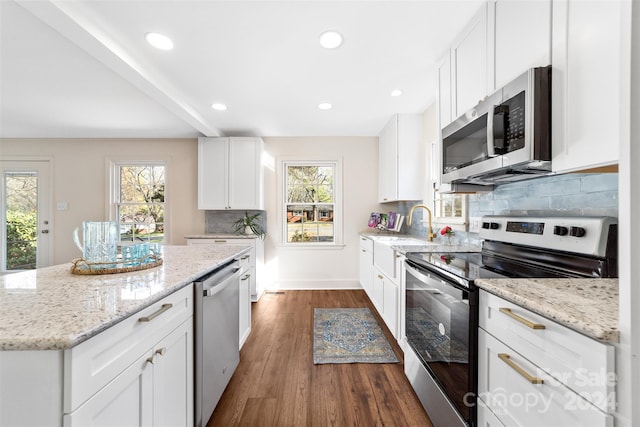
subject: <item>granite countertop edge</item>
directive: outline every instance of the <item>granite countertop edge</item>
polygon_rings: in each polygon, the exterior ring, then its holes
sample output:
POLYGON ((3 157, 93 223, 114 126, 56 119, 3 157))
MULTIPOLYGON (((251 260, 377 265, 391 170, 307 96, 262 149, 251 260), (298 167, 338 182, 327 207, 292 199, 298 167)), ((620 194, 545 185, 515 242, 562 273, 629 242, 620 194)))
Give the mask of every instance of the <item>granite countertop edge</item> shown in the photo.
MULTIPOLYGON (((425 239, 424 244, 407 245, 405 244, 395 244, 393 240, 381 242, 389 246, 393 249, 403 254, 412 252, 417 253, 451 252, 481 252, 481 247, 476 245, 466 244, 444 244, 440 242, 427 242, 425 239)), ((360 235, 374 241, 379 237, 387 237, 392 236, 401 239, 409 239, 424 240, 425 238, 413 235, 393 234, 385 233, 361 232, 360 235)))
POLYGON ((260 237, 253 234, 246 234, 224 233, 205 233, 203 234, 196 234, 184 236, 185 239, 218 239, 255 239, 260 237))
POLYGON ((529 279, 511 279, 478 279, 474 281, 475 285, 482 289, 578 332, 591 338, 607 344, 619 343, 618 315, 618 279, 561 278, 529 279))
POLYGON ((61 350, 72 348, 190 284, 195 280, 212 271, 251 249, 251 246, 242 245, 221 247, 197 245, 193 247, 185 246, 163 247, 163 265, 154 268, 128 273, 101 275, 75 275, 70 273, 70 264, 62 264, 46 268, 0 276, 0 351, 61 350))

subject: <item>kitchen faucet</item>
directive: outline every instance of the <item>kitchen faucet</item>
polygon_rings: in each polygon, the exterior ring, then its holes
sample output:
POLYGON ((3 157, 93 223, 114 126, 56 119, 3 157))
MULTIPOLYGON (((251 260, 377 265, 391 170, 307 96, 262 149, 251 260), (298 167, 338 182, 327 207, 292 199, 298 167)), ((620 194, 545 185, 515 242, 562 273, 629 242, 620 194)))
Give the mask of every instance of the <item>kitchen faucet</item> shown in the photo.
POLYGON ((410 210, 408 216, 407 225, 411 226, 411 221, 412 215, 415 209, 418 208, 424 208, 428 213, 428 241, 433 241, 434 237, 436 237, 437 236, 433 233, 432 224, 432 213, 430 209, 426 205, 418 204, 419 205, 414 205, 410 210))

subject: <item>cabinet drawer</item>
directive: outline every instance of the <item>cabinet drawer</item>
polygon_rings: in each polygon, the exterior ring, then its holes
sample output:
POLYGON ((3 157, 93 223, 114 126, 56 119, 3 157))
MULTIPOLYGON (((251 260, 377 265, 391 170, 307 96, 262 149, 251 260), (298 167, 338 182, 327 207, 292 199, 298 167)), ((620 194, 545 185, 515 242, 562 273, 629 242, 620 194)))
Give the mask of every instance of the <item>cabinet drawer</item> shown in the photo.
POLYGON ((488 407, 483 401, 482 399, 477 399, 477 426, 482 427, 506 427, 488 407))
POLYGON ((481 329, 479 329, 479 361, 478 395, 504 425, 513 426, 570 427, 574 426, 609 427, 613 425, 613 417, 601 411, 593 405, 552 377, 518 353, 481 329), (529 379, 524 377, 523 373, 533 377, 529 379), (531 383, 534 380, 542 383, 531 383))
POLYGON ((255 266, 255 252, 253 248, 250 251, 243 254, 237 259, 239 259, 239 263, 242 273, 244 273, 255 266))
POLYGON ((605 412, 613 411, 615 399, 615 370, 614 347, 597 341, 519 306, 487 292, 481 291, 480 296, 479 326, 503 342, 562 383, 586 398, 605 412), (532 328, 533 324, 537 325, 537 329, 532 328))
POLYGON ((390 246, 386 244, 378 242, 374 242, 374 248, 373 253, 374 265, 384 274, 392 280, 396 280, 396 251, 390 246))
POLYGON ((141 357, 155 344, 175 328, 193 315, 193 286, 189 285, 125 319, 90 339, 64 352, 64 413, 70 413, 141 357), (151 320, 144 320, 145 316, 151 320))
POLYGON ((360 248, 368 252, 372 252, 373 250, 373 242, 371 239, 361 236, 360 239, 360 248))

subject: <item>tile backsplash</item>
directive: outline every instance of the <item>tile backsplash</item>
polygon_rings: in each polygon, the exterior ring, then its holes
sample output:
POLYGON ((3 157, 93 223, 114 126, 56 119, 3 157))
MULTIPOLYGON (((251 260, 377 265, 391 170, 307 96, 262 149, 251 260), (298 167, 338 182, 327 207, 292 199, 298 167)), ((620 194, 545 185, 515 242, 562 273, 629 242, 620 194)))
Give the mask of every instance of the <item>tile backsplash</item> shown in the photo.
MULTIPOLYGON (((600 173, 598 174, 569 174, 540 177, 529 180, 497 186, 492 192, 471 194, 468 196, 467 207, 469 218, 475 218, 487 215, 532 215, 583 216, 618 216, 618 173, 600 173)), ((417 209, 414 213, 412 226, 403 225, 401 233, 426 238, 427 230, 421 220, 427 215, 423 209, 417 209)), ((387 205, 388 209, 407 215, 412 206, 423 201, 405 201, 387 205)), ((461 242, 476 243, 479 239, 477 234, 457 231, 456 235, 461 242)))
POLYGON ((592 216, 618 216, 618 173, 602 173, 598 174, 570 174, 549 176, 498 186, 491 192, 468 195, 468 210, 470 218, 479 217, 486 215, 531 215, 592 216))
POLYGON ((209 210, 205 212, 205 233, 233 233, 233 223, 238 219, 243 217, 245 212, 247 212, 251 215, 256 213, 260 213, 259 219, 266 231, 266 211, 254 210, 224 210, 220 211, 209 210))

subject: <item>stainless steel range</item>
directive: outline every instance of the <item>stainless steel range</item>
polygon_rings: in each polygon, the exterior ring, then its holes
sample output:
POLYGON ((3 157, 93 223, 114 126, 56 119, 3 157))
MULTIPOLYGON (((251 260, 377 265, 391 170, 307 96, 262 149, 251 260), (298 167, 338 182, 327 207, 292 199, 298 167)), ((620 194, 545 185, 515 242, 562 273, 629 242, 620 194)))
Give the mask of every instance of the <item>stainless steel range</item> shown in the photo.
POLYGON ((530 217, 484 216, 480 235, 483 240, 482 251, 475 253, 407 253, 406 268, 406 309, 405 314, 406 338, 411 350, 405 353, 405 372, 435 426, 440 427, 476 425, 475 395, 477 391, 477 349, 478 293, 473 281, 480 278, 533 278, 554 277, 559 278, 582 277, 598 278, 617 277, 617 219, 609 217, 530 217))

